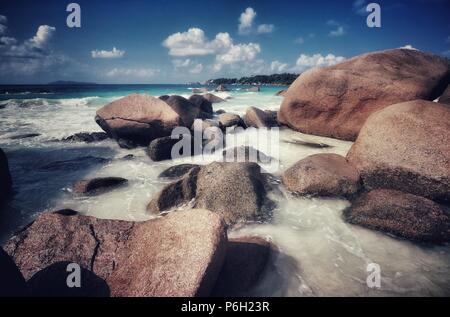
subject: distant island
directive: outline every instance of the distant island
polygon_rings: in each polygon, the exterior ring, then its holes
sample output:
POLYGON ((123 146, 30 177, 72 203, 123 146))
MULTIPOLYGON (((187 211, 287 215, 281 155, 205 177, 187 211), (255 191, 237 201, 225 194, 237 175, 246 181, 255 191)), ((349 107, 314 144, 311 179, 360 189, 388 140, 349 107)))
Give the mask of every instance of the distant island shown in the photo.
POLYGON ((46 84, 49 85, 98 85, 95 83, 83 82, 69 81, 56 81, 46 84))
POLYGON ((237 78, 221 78, 208 80, 205 84, 212 85, 272 85, 291 85, 297 78, 300 74, 286 73, 281 74, 263 75, 259 75, 248 77, 243 77, 239 79, 237 78))

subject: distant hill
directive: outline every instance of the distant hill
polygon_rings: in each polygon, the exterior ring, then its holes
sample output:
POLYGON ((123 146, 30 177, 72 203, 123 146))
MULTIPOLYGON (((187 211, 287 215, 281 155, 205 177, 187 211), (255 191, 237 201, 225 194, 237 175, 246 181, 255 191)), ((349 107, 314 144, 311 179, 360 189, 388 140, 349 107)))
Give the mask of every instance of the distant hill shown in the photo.
POLYGON ((239 85, 250 85, 254 84, 263 85, 291 85, 300 74, 284 73, 281 74, 263 75, 259 75, 248 77, 243 77, 239 79, 235 78, 224 78, 212 79, 206 82, 212 85, 230 85, 234 84, 239 85))
POLYGON ((46 84, 49 85, 96 85, 96 83, 83 82, 69 81, 56 81, 46 84))

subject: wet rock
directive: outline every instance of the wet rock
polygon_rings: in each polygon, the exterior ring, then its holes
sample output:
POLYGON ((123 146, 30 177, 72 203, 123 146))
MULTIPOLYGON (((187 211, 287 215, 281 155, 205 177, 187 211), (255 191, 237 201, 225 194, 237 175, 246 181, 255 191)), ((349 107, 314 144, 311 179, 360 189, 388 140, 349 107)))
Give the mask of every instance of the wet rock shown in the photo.
POLYGON ((102 178, 94 178, 86 180, 79 181, 73 185, 73 192, 76 194, 88 194, 90 195, 99 194, 112 189, 125 185, 129 181, 125 179, 118 177, 106 177, 102 178))
POLYGON ((266 180, 261 173, 259 165, 255 163, 223 163, 215 162, 208 165, 193 169, 180 180, 167 186, 153 198, 147 207, 148 212, 158 213, 177 208, 181 205, 185 205, 195 198, 193 202, 194 208, 207 209, 222 215, 227 224, 235 224, 242 221, 252 221, 266 219, 270 216, 270 209, 273 208, 273 203, 266 197, 266 180))
POLYGON ((158 98, 162 100, 165 101, 170 98, 170 95, 163 95, 158 98))
POLYGON ((80 267, 80 287, 68 287, 67 283, 68 275, 72 272, 73 268, 70 266, 74 264, 67 261, 54 263, 35 274, 28 280, 27 285, 29 290, 30 296, 35 297, 110 297, 110 291, 106 282, 88 269, 80 267))
POLYGON ((183 176, 194 168, 199 167, 199 165, 193 164, 181 164, 179 165, 173 166, 165 170, 161 173, 160 173, 158 177, 161 178, 168 178, 170 179, 179 178, 183 176))
POLYGON ((230 90, 226 87, 227 86, 220 84, 222 85, 217 86, 215 90, 217 92, 226 92, 230 90))
POLYGON ((274 95, 279 96, 285 97, 287 93, 287 89, 282 90, 279 91, 274 95))
POLYGON ((208 100, 201 95, 198 95, 194 94, 189 98, 189 102, 193 103, 194 104, 200 108, 200 111, 210 116, 211 114, 212 116, 213 112, 212 102, 208 100))
POLYGON ((218 115, 220 115, 226 113, 226 111, 222 109, 220 109, 214 112, 218 115))
POLYGON ((358 171, 346 161, 345 157, 335 154, 316 154, 299 161, 292 167, 285 171, 282 177, 283 183, 289 191, 299 194, 307 194, 323 196, 348 196, 357 193, 360 188, 360 177, 358 171))
POLYGON ((327 144, 323 143, 320 143, 310 142, 298 139, 291 139, 287 140, 283 140, 283 142, 291 144, 299 145, 308 147, 313 148, 330 148, 331 146, 327 144))
POLYGON ((184 125, 183 115, 179 114, 170 106, 165 102, 157 98, 151 96, 139 94, 133 94, 113 102, 103 107, 97 111, 96 121, 105 132, 112 138, 130 140, 141 145, 147 145, 156 138, 170 135, 173 128, 184 125))
POLYGON ((184 126, 190 128, 192 125, 195 119, 200 117, 202 112, 200 106, 192 103, 184 97, 176 95, 172 95, 168 99, 164 101, 177 113, 178 113, 182 120, 183 124, 179 126, 184 126))
POLYGON ((28 291, 26 285, 25 280, 20 271, 16 265, 11 257, 1 248, 0 249, 0 297, 19 297, 28 296, 28 291))
POLYGON ((9 168, 7 157, 3 150, 0 147, 0 204, 7 200, 10 195, 11 195, 12 191, 12 180, 9 168))
POLYGON ((121 160, 132 160, 136 157, 132 154, 128 154, 121 158, 121 160))
POLYGON ((261 128, 278 126, 276 120, 272 117, 274 116, 270 114, 255 107, 251 107, 249 108, 248 108, 244 117, 244 122, 247 127, 261 128))
POLYGON ((64 142, 81 142, 90 143, 102 141, 108 138, 107 134, 103 132, 96 132, 90 133, 80 132, 82 133, 77 133, 61 140, 64 142))
POLYGON ((203 119, 205 120, 200 119, 196 119, 193 124, 191 128, 192 131, 199 131, 203 133, 207 130, 212 128, 216 128, 220 129, 219 125, 220 124, 215 121, 208 119, 203 119))
POLYGON ((348 161, 359 171, 365 187, 369 190, 380 188, 394 189, 437 200, 450 201, 450 108, 442 104, 421 100, 417 100, 390 106, 372 115, 362 129, 357 140, 353 145, 347 156, 348 161))
POLYGON ((120 148, 127 149, 134 149, 138 147, 139 145, 139 144, 131 140, 125 139, 117 139, 117 144, 118 144, 120 148))
POLYGON ((230 149, 224 150, 222 154, 226 161, 227 162, 252 162, 256 163, 260 162, 261 163, 269 163, 273 159, 262 152, 252 147, 248 146, 240 146, 230 149))
POLYGON ((218 215, 206 210, 193 210, 188 212, 174 212, 162 218, 139 223, 113 220, 104 220, 80 215, 72 216, 65 216, 53 213, 43 213, 28 227, 16 236, 10 239, 5 246, 5 250, 13 259, 27 281, 39 271, 57 263, 64 262, 76 263, 85 268, 107 283, 112 296, 124 297, 195 296, 209 296, 224 260, 227 239, 225 225, 218 215))
POLYGON ((222 113, 224 114, 220 114, 218 118, 221 129, 225 131, 226 129, 234 126, 238 126, 245 127, 244 121, 242 119, 239 115, 230 113, 222 113))
POLYGON ((172 139, 170 135, 167 137, 159 138, 152 141, 148 147, 147 146, 146 152, 150 159, 154 161, 158 161, 171 160, 172 158, 172 148, 181 140, 177 139, 172 139))
POLYGON ((259 237, 242 237, 238 238, 230 238, 228 244, 226 258, 220 273, 213 292, 213 296, 222 297, 234 297, 244 295, 255 286, 260 279, 267 267, 271 254, 275 247, 271 243, 264 239, 259 237))
POLYGON ((50 171, 66 170, 67 171, 75 171, 87 168, 87 167, 91 167, 94 165, 100 165, 109 162, 109 160, 105 158, 100 157, 88 156, 79 157, 72 159, 60 161, 56 161, 46 164, 40 168, 41 170, 50 171))
POLYGON ((225 102, 225 100, 213 94, 209 93, 202 95, 205 99, 214 104, 214 103, 218 103, 225 102))
POLYGON ((312 69, 301 74, 290 87, 281 106, 278 119, 282 123, 304 133, 331 137, 346 140, 354 141, 357 137, 361 128, 370 115, 388 106, 402 102, 418 99, 433 100, 439 97, 448 84, 450 73, 450 62, 438 56, 414 50, 400 49, 389 50, 364 54, 330 67, 312 69))
POLYGON ((450 218, 439 205, 428 199, 399 191, 382 189, 378 189, 364 194, 355 200, 350 208, 344 211, 344 219, 350 223, 385 232, 401 237, 416 241, 425 242, 441 242, 450 241, 450 218))

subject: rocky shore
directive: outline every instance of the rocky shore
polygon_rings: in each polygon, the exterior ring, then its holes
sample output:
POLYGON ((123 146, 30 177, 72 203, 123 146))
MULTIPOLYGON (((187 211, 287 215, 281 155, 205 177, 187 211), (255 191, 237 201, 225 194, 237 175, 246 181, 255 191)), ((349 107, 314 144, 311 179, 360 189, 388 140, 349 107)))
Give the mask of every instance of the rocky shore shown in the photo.
MULTIPOLYGON (((284 192, 290 197, 339 197, 350 201, 341 216, 348 224, 388 234, 393 239, 405 239, 417 244, 440 245, 450 242, 450 108, 447 103, 450 80, 450 60, 405 48, 365 54, 333 66, 310 70, 300 75, 287 91, 282 91, 283 100, 278 113, 249 106, 244 116, 215 110, 215 103, 226 101, 214 95, 170 96, 155 97, 141 94, 132 94, 98 109, 95 120, 105 134, 76 133, 64 142, 100 142, 110 138, 124 148, 142 147, 153 162, 171 160, 174 140, 170 137, 175 127, 184 127, 188 136, 194 136, 196 129, 226 131, 225 139, 235 131, 276 127, 316 135, 355 141, 346 156, 328 153, 329 145, 300 142, 299 146, 321 148, 323 153, 306 157, 272 175, 263 170, 259 161, 214 162, 205 165, 185 164, 174 166, 162 172, 158 177, 169 182, 148 201, 147 211, 154 219, 142 222, 100 219, 83 215, 71 209, 41 213, 33 222, 9 240, 0 251, 0 279, 7 278, 7 284, 0 284, 0 296, 241 296, 254 287, 269 268, 268 258, 281 251, 275 245, 260 237, 251 236, 228 238, 230 230, 253 223, 269 223, 277 209, 277 200, 272 198, 284 192), (82 269, 83 287, 71 289, 66 287, 67 266, 76 262, 82 269)), ((100 195, 118 186, 127 186, 129 180, 109 174, 109 177, 82 179, 71 185, 73 195, 100 195)), ((0 148, 0 203, 5 205, 13 194, 7 156, 0 148)), ((257 150, 261 162, 274 159, 257 150)), ((227 152, 218 147, 218 152, 227 157, 227 152)), ((243 147, 242 152, 248 154, 252 149, 243 147)), ((236 158, 237 148, 229 155, 236 158)))

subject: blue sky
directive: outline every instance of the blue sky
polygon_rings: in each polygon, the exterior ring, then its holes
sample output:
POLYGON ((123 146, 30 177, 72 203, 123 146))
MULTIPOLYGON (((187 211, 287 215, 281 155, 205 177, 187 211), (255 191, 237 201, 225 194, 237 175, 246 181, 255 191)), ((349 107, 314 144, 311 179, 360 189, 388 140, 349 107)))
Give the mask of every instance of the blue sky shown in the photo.
POLYGON ((382 28, 367 28, 365 6, 369 0, 312 1, 258 0, 253 1, 233 0, 220 1, 136 0, 120 1, 78 0, 81 10, 81 28, 68 28, 66 7, 71 1, 55 0, 10 0, 0 2, 0 84, 43 83, 56 80, 71 80, 104 83, 182 83, 220 77, 235 77, 283 72, 300 72, 310 67, 330 65, 362 53, 377 50, 402 47, 408 45, 421 50, 450 57, 450 0, 378 0, 382 11, 382 28))

